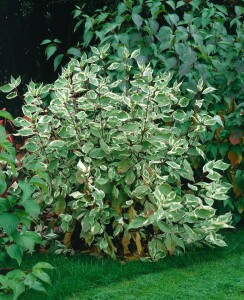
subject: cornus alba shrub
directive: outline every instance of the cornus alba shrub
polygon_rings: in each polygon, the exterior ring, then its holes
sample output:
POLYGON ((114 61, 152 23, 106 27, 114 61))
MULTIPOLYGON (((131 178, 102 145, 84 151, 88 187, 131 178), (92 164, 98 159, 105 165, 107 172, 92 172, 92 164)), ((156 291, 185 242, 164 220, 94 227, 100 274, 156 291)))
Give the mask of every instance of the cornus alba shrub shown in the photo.
MULTIPOLYGON (((49 189, 40 189, 33 196, 37 201, 50 206, 60 216, 65 237, 66 246, 70 246, 70 234, 79 222, 81 226, 80 235, 83 244, 110 255, 141 256, 157 259, 184 251, 188 244, 209 244, 224 246, 224 242, 217 232, 221 229, 230 227, 231 214, 216 216, 213 206, 214 201, 225 200, 229 184, 221 182, 221 172, 229 167, 220 160, 206 162, 201 173, 197 174, 193 167, 194 158, 200 156, 205 159, 199 140, 199 133, 208 130, 208 126, 217 122, 205 112, 200 110, 202 99, 195 101, 194 110, 188 109, 189 100, 181 96, 180 86, 177 82, 170 88, 168 84, 171 78, 169 74, 155 75, 150 67, 139 63, 134 67, 139 49, 130 54, 128 50, 124 48, 122 64, 125 70, 133 70, 134 77, 125 76, 124 82, 111 80, 108 70, 116 70, 121 63, 113 63, 105 69, 104 59, 109 46, 100 50, 93 48, 93 55, 89 58, 84 54, 80 60, 72 60, 53 84, 45 86, 31 83, 25 95, 24 118, 17 118, 14 124, 20 127, 19 134, 28 138, 24 147, 28 152, 23 161, 26 170, 41 174, 38 180, 39 187, 47 185, 49 189), (122 83, 123 89, 119 88, 122 83)), ((204 90, 203 95, 213 90, 209 87, 204 90)))

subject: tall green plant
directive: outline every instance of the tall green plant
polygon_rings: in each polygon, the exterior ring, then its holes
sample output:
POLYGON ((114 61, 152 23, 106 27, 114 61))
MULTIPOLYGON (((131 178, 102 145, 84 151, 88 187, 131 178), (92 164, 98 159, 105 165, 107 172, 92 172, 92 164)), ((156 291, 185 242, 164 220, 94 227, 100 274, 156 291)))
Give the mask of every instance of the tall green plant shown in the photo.
MULTIPOLYGON (((41 190, 32 196, 51 206, 60 216, 65 237, 64 241, 69 247, 71 233, 78 222, 81 226, 80 236, 84 245, 98 249, 113 257, 117 255, 142 255, 155 259, 184 251, 189 244, 212 244, 220 246, 226 245, 217 231, 222 228, 230 227, 231 215, 227 214, 217 217, 213 205, 214 201, 224 201, 230 185, 221 181, 221 172, 227 169, 229 165, 219 160, 207 161, 200 173, 196 172, 192 166, 196 158, 206 159, 198 136, 215 124, 216 120, 208 115, 207 111, 200 109, 201 99, 194 100, 195 111, 189 107, 191 100, 181 95, 180 86, 176 81, 173 87, 169 87, 170 74, 155 74, 151 66, 140 63, 140 50, 131 53, 124 47, 122 54, 123 62, 107 64, 109 44, 100 49, 92 47, 93 55, 88 58, 84 53, 80 60, 73 59, 67 66, 54 84, 46 86, 41 86, 31 83, 25 96, 25 104, 22 111, 29 119, 17 118, 14 122, 19 128, 19 134, 28 137, 25 148, 28 153, 25 157, 24 164, 27 169, 34 163, 45 169, 50 179, 49 189, 45 192, 41 190), (120 72, 120 67, 126 72, 134 73, 133 78, 128 75, 121 80, 113 81, 107 74, 110 70, 120 72), (47 97, 52 100, 47 106, 42 103, 47 97), (119 87, 120 83, 124 85, 123 92, 119 87)), ((203 88, 203 83, 199 81, 198 88, 205 94, 211 93, 212 87, 203 88)))
MULTIPOLYGON (((142 63, 151 63, 155 71, 167 71, 174 72, 174 78, 182 82, 182 91, 185 96, 191 99, 197 98, 203 98, 202 90, 197 90, 197 83, 200 77, 206 86, 213 86, 216 90, 215 94, 204 95, 203 107, 215 118, 218 124, 207 131, 200 134, 200 139, 206 146, 205 151, 210 159, 224 159, 232 165, 232 172, 226 172, 225 179, 233 185, 233 189, 224 205, 235 212, 235 222, 239 220, 244 208, 243 181, 243 162, 242 158, 243 146, 243 70, 243 22, 244 8, 242 3, 223 5, 216 4, 212 1, 200 1, 196 0, 188 1, 146 1, 142 0, 138 1, 125 0, 119 3, 117 11, 110 12, 106 9, 96 11, 93 16, 83 15, 81 8, 77 7, 74 11, 74 16, 77 21, 75 30, 83 26, 84 30, 83 37, 77 45, 67 50, 67 54, 72 57, 81 57, 81 47, 88 52, 90 43, 97 45, 100 50, 105 44, 110 43, 111 51, 107 62, 118 62, 118 68, 115 73, 111 70, 104 70, 115 80, 121 80, 120 89, 125 90, 124 76, 130 76, 131 72, 127 69, 126 74, 121 63, 124 45, 132 51, 140 46, 141 52, 138 58, 142 63)), ((51 57, 59 47, 55 41, 47 40, 43 43, 48 43, 47 56, 51 57)), ((54 61, 55 69, 60 64, 63 54, 59 54, 54 61)))

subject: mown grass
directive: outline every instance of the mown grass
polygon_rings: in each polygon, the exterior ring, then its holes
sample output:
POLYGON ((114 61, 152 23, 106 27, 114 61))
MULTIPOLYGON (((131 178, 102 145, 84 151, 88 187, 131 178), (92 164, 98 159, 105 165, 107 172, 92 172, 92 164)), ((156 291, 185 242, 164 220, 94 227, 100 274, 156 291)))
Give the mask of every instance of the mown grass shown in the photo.
POLYGON ((202 300, 238 300, 244 299, 244 227, 237 230, 227 231, 225 234, 228 247, 211 249, 206 247, 192 250, 183 256, 179 257, 170 257, 155 263, 144 263, 140 261, 128 262, 124 264, 118 261, 113 261, 109 259, 105 259, 99 260, 94 257, 81 255, 77 255, 73 257, 68 257, 47 255, 26 256, 22 268, 29 268, 38 261, 46 261, 55 266, 55 270, 49 272, 52 279, 52 286, 47 287, 48 295, 31 291, 25 294, 20 298, 23 300, 53 300, 57 299, 76 300, 132 300, 136 299, 145 300, 189 300, 193 300, 197 299, 202 300))

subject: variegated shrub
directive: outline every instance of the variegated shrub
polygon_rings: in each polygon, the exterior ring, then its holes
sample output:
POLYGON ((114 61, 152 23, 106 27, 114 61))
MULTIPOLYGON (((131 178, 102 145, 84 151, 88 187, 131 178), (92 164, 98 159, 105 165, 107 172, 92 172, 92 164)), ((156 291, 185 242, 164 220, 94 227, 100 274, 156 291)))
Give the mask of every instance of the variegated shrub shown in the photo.
MULTIPOLYGON (((194 160, 200 158, 206 160, 199 141, 199 135, 217 122, 200 108, 204 99, 197 99, 194 104, 180 94, 180 84, 169 85, 171 74, 154 74, 150 66, 146 66, 137 61, 139 49, 130 54, 126 48, 121 55, 121 59, 107 67, 106 56, 110 45, 106 45, 100 50, 92 47, 93 55, 89 58, 84 54, 80 60, 72 60, 53 84, 44 86, 30 83, 25 95, 24 118, 17 118, 14 124, 20 127, 19 134, 28 138, 24 147, 28 153, 25 157, 23 163, 28 172, 34 171, 40 174, 38 181, 39 186, 48 185, 48 191, 41 190, 33 195, 40 202, 51 207, 60 216, 65 237, 66 246, 69 246, 71 232, 79 221, 81 225, 80 235, 83 243, 93 249, 97 249, 113 257, 117 255, 150 257, 155 259, 185 251, 188 244, 199 245, 203 243, 224 246, 224 242, 217 232, 221 229, 230 227, 231 214, 216 216, 213 202, 225 200, 230 185, 221 181, 221 172, 229 167, 221 161, 207 161, 201 173, 194 169, 194 160), (118 70, 124 73, 124 80, 114 81, 112 75, 109 78, 109 70, 118 70), (128 70, 133 70, 134 78, 128 76, 128 70)), ((201 94, 212 92, 212 88, 208 87, 201 94)), ((202 81, 198 86, 202 90, 202 81)))

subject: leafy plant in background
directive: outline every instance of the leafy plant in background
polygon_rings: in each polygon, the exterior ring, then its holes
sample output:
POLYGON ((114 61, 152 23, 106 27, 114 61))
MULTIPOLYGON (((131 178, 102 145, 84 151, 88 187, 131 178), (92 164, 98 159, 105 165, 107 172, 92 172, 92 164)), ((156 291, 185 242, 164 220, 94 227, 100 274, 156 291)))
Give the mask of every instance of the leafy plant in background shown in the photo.
MULTIPOLYGON (((214 117, 218 124, 206 132, 201 134, 200 138, 206 146, 205 150, 208 157, 214 159, 223 159, 231 163, 232 167, 230 171, 226 173, 225 177, 228 182, 232 183, 233 187, 228 199, 224 202, 227 212, 230 208, 235 214, 234 219, 235 223, 239 221, 244 208, 243 179, 243 162, 242 158, 243 148, 243 72, 244 68, 243 55, 243 20, 244 8, 241 1, 229 2, 219 6, 218 2, 193 0, 189 1, 136 1, 126 0, 119 3, 117 10, 112 12, 106 9, 96 11, 93 16, 83 15, 81 7, 75 6, 74 17, 77 21, 74 31, 83 26, 84 30, 83 37, 76 45, 67 50, 66 54, 71 57, 82 57, 81 49, 85 49, 92 55, 88 47, 91 43, 97 45, 101 49, 105 44, 110 42, 111 51, 108 57, 108 63, 117 62, 119 68, 115 71, 104 69, 115 80, 124 79, 123 64, 120 64, 124 45, 132 51, 140 46, 141 52, 138 58, 141 62, 146 63, 150 61, 155 71, 167 71, 174 72, 174 79, 182 81, 182 93, 189 98, 202 97, 202 91, 196 88, 198 80, 202 78, 205 85, 214 87, 216 91, 214 95, 210 94, 204 96, 203 107, 214 117)), ((60 41, 45 40, 43 44, 47 45, 46 51, 48 59, 60 50, 60 41)), ((64 54, 62 53, 57 55, 54 61, 55 70, 60 65, 64 54)), ((119 86, 124 90, 124 80, 119 86)), ((127 76, 131 75, 131 70, 127 70, 127 76)), ((200 167, 196 161, 195 168, 200 167)))
MULTIPOLYGON (((230 185, 221 181, 221 173, 230 166, 220 160, 207 161, 201 172, 193 170, 192 163, 197 157, 206 160, 198 137, 217 121, 205 111, 200 109, 202 99, 194 100, 195 111, 189 107, 191 100, 181 95, 180 86, 176 81, 172 89, 167 85, 171 79, 171 74, 155 74, 149 65, 142 64, 139 59, 141 51, 137 50, 130 53, 127 48, 123 48, 121 63, 106 64, 110 46, 109 43, 100 49, 92 47, 93 55, 88 58, 84 53, 80 60, 73 59, 67 66, 54 84, 45 86, 31 83, 24 97, 23 113, 28 119, 16 118, 13 123, 19 127, 18 134, 28 138, 24 146, 27 152, 22 162, 27 170, 34 164, 47 172, 50 179, 48 191, 40 190, 33 194, 33 202, 36 198, 45 205, 50 205, 62 221, 61 228, 65 232, 64 243, 66 247, 71 247, 73 229, 80 225, 79 233, 83 247, 87 247, 93 251, 102 251, 113 257, 117 255, 138 257, 143 256, 157 259, 182 252, 190 244, 199 245, 203 243, 224 246, 224 242, 217 232, 222 228, 230 227, 231 215, 227 214, 217 217, 213 205, 215 201, 224 201, 230 185), (114 81, 113 75, 107 76, 106 70, 135 73, 132 79, 125 75, 122 80, 114 81), (51 99, 50 104, 45 106, 46 98, 51 99), (125 87, 122 92, 120 86, 125 87)), ((201 80, 197 86, 204 96, 213 90, 209 87, 204 88, 201 80)))
MULTIPOLYGON (((31 198, 33 194, 38 188, 40 179, 36 175, 28 179, 20 178, 26 176, 21 171, 21 164, 20 160, 16 166, 16 150, 13 144, 13 137, 6 133, 4 125, 8 122, 12 124, 13 118, 7 111, 1 110, 0 117, 5 118, 0 124, 0 214, 0 263, 10 259, 16 260, 20 266, 23 254, 26 251, 33 254, 35 244, 41 244, 41 238, 39 234, 33 230, 33 224, 35 224, 40 212, 39 204, 31 198)), ((5 294, 6 299, 16 299, 24 292, 27 287, 41 291, 46 291, 41 282, 50 283, 50 279, 47 273, 42 270, 46 268, 53 268, 49 264, 41 262, 34 266, 32 271, 24 271, 17 269, 4 269, 0 268, 0 297, 2 300, 5 294)), ((5 87, 1 89, 10 92, 12 91, 5 87)))

